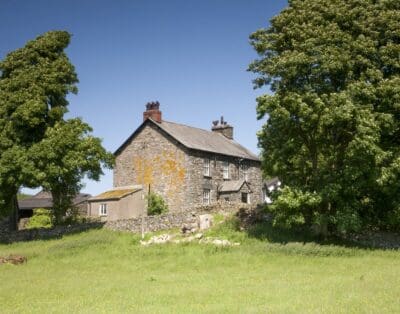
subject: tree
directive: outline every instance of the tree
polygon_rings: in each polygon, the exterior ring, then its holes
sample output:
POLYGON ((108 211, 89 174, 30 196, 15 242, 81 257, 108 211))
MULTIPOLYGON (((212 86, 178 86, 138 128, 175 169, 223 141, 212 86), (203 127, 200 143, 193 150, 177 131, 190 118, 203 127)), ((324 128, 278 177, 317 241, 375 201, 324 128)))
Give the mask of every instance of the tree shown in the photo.
POLYGON ((273 94, 266 94, 257 99, 258 118, 268 118, 259 134, 259 144, 262 150, 263 168, 266 175, 279 176, 286 186, 276 197, 275 210, 283 209, 277 216, 281 222, 327 225, 334 231, 345 231, 359 228, 364 223, 380 223, 393 213, 400 213, 400 73, 400 2, 396 0, 291 0, 288 7, 271 20, 271 27, 257 31, 251 35, 251 43, 261 57, 250 65, 249 69, 258 74, 254 87, 261 87, 269 85, 273 94))
POLYGON ((111 168, 113 164, 113 155, 109 153, 102 147, 100 139, 92 136, 90 126, 79 119, 69 119, 71 120, 57 122, 53 127, 48 128, 42 141, 32 146, 29 152, 38 171, 38 176, 42 186, 52 194, 55 223, 59 224, 67 211, 73 207, 73 199, 80 190, 82 186, 81 181, 86 175, 89 179, 98 180, 103 173, 102 168, 103 166, 111 168))
POLYGON ((37 172, 31 160, 28 152, 30 147, 34 144, 41 141, 47 129, 62 119, 67 109, 68 102, 65 97, 70 92, 77 93, 76 84, 78 80, 73 66, 64 52, 70 41, 70 36, 67 32, 59 31, 53 31, 45 34, 28 43, 22 48, 8 54, 4 60, 0 62, 0 210, 0 214, 14 213, 14 221, 17 214, 17 192, 22 185, 33 187, 38 185, 37 172))

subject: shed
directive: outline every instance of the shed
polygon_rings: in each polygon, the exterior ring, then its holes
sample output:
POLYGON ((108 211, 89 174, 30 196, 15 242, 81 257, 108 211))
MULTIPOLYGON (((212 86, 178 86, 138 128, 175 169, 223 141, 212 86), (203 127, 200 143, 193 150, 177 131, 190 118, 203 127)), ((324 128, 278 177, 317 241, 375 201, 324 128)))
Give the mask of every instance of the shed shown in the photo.
POLYGON ((102 220, 114 220, 134 218, 145 214, 145 199, 142 187, 141 185, 136 185, 134 186, 126 186, 114 188, 89 199, 89 206, 88 215, 92 217, 101 217, 102 220))

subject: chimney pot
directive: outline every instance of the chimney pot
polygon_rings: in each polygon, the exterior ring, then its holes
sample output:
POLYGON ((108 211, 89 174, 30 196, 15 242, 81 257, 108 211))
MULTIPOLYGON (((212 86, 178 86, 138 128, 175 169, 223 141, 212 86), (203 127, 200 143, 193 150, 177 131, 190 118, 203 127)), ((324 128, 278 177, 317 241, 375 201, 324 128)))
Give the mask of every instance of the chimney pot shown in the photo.
POLYGON ((155 102, 148 102, 146 105, 146 110, 143 114, 143 121, 147 120, 149 118, 159 123, 163 122, 162 121, 162 112, 159 110, 160 104, 158 101, 153 101, 155 102))
POLYGON ((233 140, 233 127, 230 125, 225 121, 223 116, 221 116, 220 121, 216 120, 212 122, 213 126, 212 127, 212 131, 215 132, 219 133, 223 135, 229 139, 233 140))

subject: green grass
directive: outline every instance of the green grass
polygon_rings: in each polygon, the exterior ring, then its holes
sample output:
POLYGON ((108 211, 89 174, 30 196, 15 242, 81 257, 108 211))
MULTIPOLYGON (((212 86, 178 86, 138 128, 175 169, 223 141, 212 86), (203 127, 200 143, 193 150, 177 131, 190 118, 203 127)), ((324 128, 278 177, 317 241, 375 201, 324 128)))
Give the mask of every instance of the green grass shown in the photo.
POLYGON ((220 248, 203 244, 172 244, 143 247, 139 244, 140 236, 103 230, 95 230, 54 240, 28 242, 0 245, 0 256, 11 254, 22 254, 28 257, 28 263, 22 266, 0 265, 0 313, 113 313, 120 312, 143 313, 305 313, 398 313, 400 306, 400 251, 373 250, 329 244, 319 244, 287 231, 274 229, 267 225, 255 227, 247 233, 237 231, 237 226, 234 219, 215 226, 207 235, 242 242, 239 247, 220 248))

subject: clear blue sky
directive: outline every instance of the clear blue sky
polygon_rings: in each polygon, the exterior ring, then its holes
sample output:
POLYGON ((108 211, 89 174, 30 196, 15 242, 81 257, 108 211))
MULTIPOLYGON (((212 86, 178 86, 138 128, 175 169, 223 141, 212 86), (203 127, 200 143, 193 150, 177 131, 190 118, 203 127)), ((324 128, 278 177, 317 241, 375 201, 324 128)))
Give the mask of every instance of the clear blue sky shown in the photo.
MULTIPOLYGON (((211 122, 223 115, 228 122, 234 126, 235 139, 254 152, 258 154, 256 133, 263 123, 256 120, 256 96, 268 90, 254 90, 252 84, 253 74, 246 71, 249 63, 258 57, 249 44, 248 35, 260 28, 268 26, 269 19, 280 12, 287 4, 286 0, 182 0, 132 1, 46 0, 0 0, 0 59, 4 58, 8 52, 23 46, 26 42, 49 30, 66 30, 73 34, 67 53, 75 67, 80 81, 78 95, 70 96, 69 116, 82 118, 94 128, 94 134, 103 139, 104 146, 112 152, 140 125, 146 102, 159 100, 164 120, 176 122, 207 129, 211 128, 211 122)), ((83 190, 94 195, 112 187, 112 172, 108 170, 99 182, 87 181, 83 190)))

